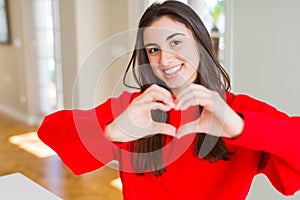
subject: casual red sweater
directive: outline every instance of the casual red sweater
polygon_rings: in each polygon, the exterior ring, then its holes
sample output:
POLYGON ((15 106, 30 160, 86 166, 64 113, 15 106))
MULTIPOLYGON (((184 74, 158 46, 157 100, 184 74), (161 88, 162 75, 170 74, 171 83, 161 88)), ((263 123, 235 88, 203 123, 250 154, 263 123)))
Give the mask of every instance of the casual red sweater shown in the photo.
MULTIPOLYGON (((38 131, 38 135, 42 141, 55 150, 65 164, 72 170, 74 174, 79 175, 97 169, 113 160, 119 160, 120 174, 123 185, 123 195, 125 200, 151 200, 155 199, 170 200, 186 200, 197 199, 205 200, 209 199, 214 200, 222 199, 239 200, 244 200, 248 193, 253 177, 260 173, 265 174, 277 190, 286 195, 292 195, 300 189, 300 117, 290 117, 267 104, 244 95, 234 95, 227 92, 226 99, 227 103, 238 113, 243 117, 245 123, 243 133, 235 139, 224 139, 227 148, 234 153, 230 157, 229 161, 218 161, 213 163, 198 157, 193 154, 194 143, 193 139, 195 135, 191 134, 180 139, 174 138, 168 142, 173 141, 168 153, 172 159, 167 161, 166 172, 159 177, 154 176, 150 171, 141 176, 132 173, 128 143, 113 143, 107 140, 104 135, 105 127, 118 116, 139 93, 124 92, 120 97, 110 99, 101 105, 91 110, 63 110, 52 114, 46 117, 38 131)), ((171 110, 168 121, 177 128, 183 120, 188 120, 189 115, 179 111, 171 110)))

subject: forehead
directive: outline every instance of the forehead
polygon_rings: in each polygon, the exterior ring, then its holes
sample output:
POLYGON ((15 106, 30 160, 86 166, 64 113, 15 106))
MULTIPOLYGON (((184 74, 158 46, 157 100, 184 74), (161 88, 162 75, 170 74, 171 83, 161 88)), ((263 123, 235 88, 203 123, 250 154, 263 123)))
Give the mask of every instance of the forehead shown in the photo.
POLYGON ((185 37, 192 38, 193 38, 191 31, 187 28, 184 24, 174 20, 167 16, 164 16, 159 18, 159 19, 155 21, 149 26, 144 29, 144 41, 145 43, 152 42, 161 42, 165 41, 167 37, 175 33, 180 33, 185 35, 185 37))

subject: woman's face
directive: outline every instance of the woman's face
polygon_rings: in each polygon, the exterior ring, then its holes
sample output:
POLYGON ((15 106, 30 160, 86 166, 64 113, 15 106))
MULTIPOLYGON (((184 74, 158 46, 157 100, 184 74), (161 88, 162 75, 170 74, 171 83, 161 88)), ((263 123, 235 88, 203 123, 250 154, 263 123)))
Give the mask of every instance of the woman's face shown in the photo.
POLYGON ((177 22, 166 16, 163 16, 149 26, 144 29, 144 44, 151 67, 155 75, 160 79, 175 93, 176 93, 195 80, 197 76, 197 69, 200 59, 196 41, 195 41, 191 32, 184 24, 177 22))

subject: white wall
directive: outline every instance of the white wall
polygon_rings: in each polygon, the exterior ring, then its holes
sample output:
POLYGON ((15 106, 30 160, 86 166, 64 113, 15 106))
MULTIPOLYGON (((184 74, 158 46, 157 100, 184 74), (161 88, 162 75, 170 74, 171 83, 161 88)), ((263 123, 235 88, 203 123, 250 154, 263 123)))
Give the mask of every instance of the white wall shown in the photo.
POLYGON ((118 38, 121 33, 128 30, 129 25, 127 7, 128 9, 128 1, 110 0, 87 0, 89 1, 75 0, 76 10, 76 15, 75 19, 76 25, 77 61, 78 67, 77 65, 76 89, 72 95, 73 97, 73 107, 86 108, 90 108, 98 104, 111 96, 112 96, 115 84, 123 75, 128 59, 124 59, 120 57, 119 51, 126 53, 128 48, 123 46, 128 44, 127 38, 121 41, 118 38), (124 60, 116 66, 114 63, 120 59, 124 60))
POLYGON ((33 29, 32 10, 32 0, 9 0, 9 21, 11 29, 11 36, 12 40, 11 44, 5 45, 0 45, 0 112, 2 112, 28 124, 34 124, 38 122, 39 107, 37 87, 37 67, 35 57, 35 52, 36 46, 33 29))
MULTIPOLYGON (((300 24, 298 21, 300 18, 300 1, 296 0, 225 0, 232 5, 230 30, 231 46, 228 48, 231 49, 230 60, 230 70, 232 75, 233 89, 234 93, 245 93, 269 103, 281 110, 291 115, 300 115, 300 65, 299 61, 300 55, 300 24)), ((300 195, 299 191, 294 197, 284 197, 278 193, 264 176, 257 176, 254 180, 251 190, 248 197, 249 200, 272 199, 278 200, 287 199, 300 199, 300 195)))
POLYGON ((75 79, 77 72, 77 51, 76 34, 77 36, 76 29, 76 23, 75 18, 76 14, 75 9, 75 0, 66 0, 62 1, 59 1, 60 28, 61 36, 61 42, 62 74, 64 105, 66 109, 72 109, 72 101, 73 87, 75 79))
POLYGON ((279 109, 292 115, 300 114, 300 65, 299 61, 300 55, 300 25, 299 21, 300 17, 300 1, 296 0, 262 0, 232 0, 234 5, 233 18, 233 38, 232 42, 233 52, 232 56, 233 88, 235 92, 243 92, 268 102, 279 109))
POLYGON ((22 86, 25 85, 25 78, 20 78, 24 70, 24 57, 22 56, 24 51, 23 43, 24 31, 22 30, 23 24, 22 17, 22 2, 19 0, 14 0, 9 2, 9 12, 12 43, 10 44, 0 44, 0 104, 1 110, 6 108, 8 112, 8 110, 17 110, 21 113, 26 113, 27 109, 26 104, 20 102, 20 96, 25 95, 25 87, 22 86), (18 45, 14 45, 14 41, 19 40, 18 45))
MULTIPOLYGON (((61 56, 62 67, 64 108, 69 109, 78 106, 86 108, 103 101, 108 97, 112 95, 115 85, 123 75, 126 65, 128 61, 129 49, 133 49, 134 42, 130 41, 126 38, 126 47, 124 48, 124 40, 121 45, 116 43, 110 46, 107 42, 103 54, 97 57, 97 62, 93 62, 93 58, 88 58, 92 51, 99 45, 103 44, 113 36, 128 30, 129 27, 136 27, 137 20, 133 16, 141 13, 143 9, 139 9, 144 2, 140 0, 72 0, 59 1, 59 7, 61 34, 61 56), (94 76, 97 83, 91 82, 89 75, 80 80, 79 87, 74 87, 79 73, 83 64, 88 59, 96 68, 92 69, 88 68, 88 73, 94 76), (105 71, 105 75, 99 74, 99 69, 105 71), (88 99, 86 94, 92 94, 92 98, 88 99), (110 70, 105 69, 109 66, 110 70), (128 15, 129 11, 132 15, 128 15)), ((32 5, 35 0, 9 0, 9 9, 12 39, 12 44, 8 45, 0 45, 0 112, 5 112, 13 117, 26 122, 38 124, 43 118, 39 111, 39 105, 38 90, 36 82, 38 73, 35 55, 36 51, 35 46, 35 38, 33 26, 32 5)), ((113 42, 118 42, 122 37, 113 42)))

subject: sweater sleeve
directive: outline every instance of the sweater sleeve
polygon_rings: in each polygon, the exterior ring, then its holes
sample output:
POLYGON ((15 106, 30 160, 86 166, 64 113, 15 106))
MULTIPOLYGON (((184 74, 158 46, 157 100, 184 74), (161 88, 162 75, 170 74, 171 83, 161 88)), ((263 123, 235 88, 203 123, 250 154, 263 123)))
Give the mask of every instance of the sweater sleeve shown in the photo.
POLYGON ((62 110, 49 115, 45 117, 38 131, 38 135, 41 140, 55 151, 67 167, 71 169, 74 174, 78 175, 89 172, 101 167, 111 161, 118 158, 116 153, 119 146, 106 139, 104 133, 106 125, 109 123, 126 108, 129 103, 130 93, 124 92, 120 97, 108 99, 106 102, 90 110, 62 110))
POLYGON ((300 148, 299 144, 300 138, 300 117, 290 117, 271 106, 263 102, 256 100, 245 95, 237 95, 231 103, 231 107, 244 118, 244 130, 240 136, 230 141, 234 145, 244 147, 262 152, 260 164, 258 167, 258 172, 264 173, 269 179, 277 190, 286 195, 291 195, 300 189, 300 148))

